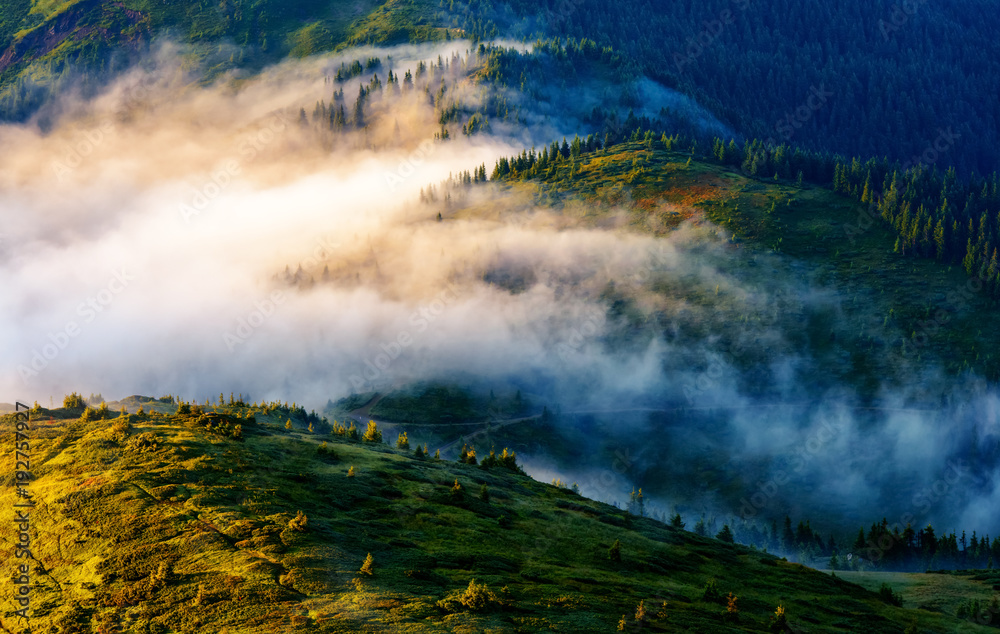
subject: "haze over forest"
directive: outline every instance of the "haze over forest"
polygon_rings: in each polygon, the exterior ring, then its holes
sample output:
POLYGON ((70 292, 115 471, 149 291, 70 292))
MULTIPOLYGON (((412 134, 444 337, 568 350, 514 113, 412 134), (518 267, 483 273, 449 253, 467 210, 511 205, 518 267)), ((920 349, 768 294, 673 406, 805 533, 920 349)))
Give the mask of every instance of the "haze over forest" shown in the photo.
MULTIPOLYGON (((295 403, 323 424, 367 417, 455 455, 465 442, 514 446, 529 476, 576 484, 582 496, 635 510, 634 488, 644 491, 644 513, 666 520, 761 527, 809 519, 821 544, 781 544, 799 560, 847 550, 858 528, 887 518, 889 526, 1000 536, 1000 365, 992 323, 1000 293, 998 159, 1000 67, 995 6, 984 0, 901 8, 888 2, 824 4, 746 1, 671 4, 573 2, 317 2, 158 5, 140 0, 110 5, 83 0, 60 5, 18 1, 0 12, 0 277, 0 400, 56 409, 70 392, 94 396, 92 406, 140 395, 203 403, 234 393, 248 401, 295 403), (844 548, 825 551, 830 534, 844 548)), ((990 557, 963 544, 953 566, 990 557)))

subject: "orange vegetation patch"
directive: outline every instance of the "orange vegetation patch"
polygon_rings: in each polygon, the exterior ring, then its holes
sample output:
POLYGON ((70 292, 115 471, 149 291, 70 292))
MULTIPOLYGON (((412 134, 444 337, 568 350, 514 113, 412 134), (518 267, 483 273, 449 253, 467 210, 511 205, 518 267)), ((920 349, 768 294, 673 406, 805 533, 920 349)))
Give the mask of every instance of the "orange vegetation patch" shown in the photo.
POLYGON ((700 184, 698 185, 693 185, 674 187, 665 190, 661 192, 661 196, 665 199, 681 206, 692 206, 703 203, 720 199, 724 197, 728 190, 719 185, 711 184, 700 184))
POLYGON ((656 198, 648 197, 636 201, 635 205, 639 210, 646 211, 653 211, 657 209, 660 204, 660 200, 656 198))
POLYGON ((107 480, 102 476, 93 476, 84 481, 78 485, 79 488, 83 488, 95 486, 102 484, 107 480))

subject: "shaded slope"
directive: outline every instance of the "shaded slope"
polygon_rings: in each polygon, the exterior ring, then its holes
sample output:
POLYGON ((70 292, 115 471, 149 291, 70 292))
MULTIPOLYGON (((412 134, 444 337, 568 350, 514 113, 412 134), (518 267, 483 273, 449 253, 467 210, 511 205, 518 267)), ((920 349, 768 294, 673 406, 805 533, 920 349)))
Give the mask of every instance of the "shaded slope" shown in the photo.
MULTIPOLYGON (((284 417, 234 405, 200 419, 190 415, 131 417, 131 428, 119 421, 34 422, 35 566, 35 628, 54 624, 59 632, 98 631, 99 624, 129 632, 418 631, 612 631, 624 612, 630 617, 641 600, 649 611, 644 627, 653 631, 767 631, 768 616, 780 602, 793 620, 813 631, 900 632, 909 619, 918 619, 922 631, 952 631, 957 623, 944 616, 890 607, 859 587, 761 553, 673 529, 505 470, 419 458, 389 447, 282 429, 267 423, 284 417), (703 597, 702 586, 713 577, 721 591, 739 594, 740 620, 724 626, 723 605, 703 597), (367 553, 374 555, 374 575, 358 573, 367 553), (621 562, 608 559, 614 541, 621 543, 621 562), (326 440, 333 453, 317 453, 317 440, 326 440), (466 592, 473 578, 489 589, 466 592), (243 441, 230 437, 236 424, 242 424, 243 441), (489 489, 488 502, 478 495, 483 484, 489 489), (464 493, 451 493, 457 479, 464 493), (666 600, 665 617, 656 616, 666 600)), ((5 525, 3 551, 11 555, 11 526, 5 525)))

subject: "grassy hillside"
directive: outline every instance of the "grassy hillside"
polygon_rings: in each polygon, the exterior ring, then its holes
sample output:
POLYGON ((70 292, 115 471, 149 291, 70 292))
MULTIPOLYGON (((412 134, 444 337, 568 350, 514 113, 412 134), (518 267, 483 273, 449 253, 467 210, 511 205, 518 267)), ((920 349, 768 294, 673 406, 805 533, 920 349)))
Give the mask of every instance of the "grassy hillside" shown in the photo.
POLYGON ((228 0, 217 4, 182 0, 178 2, 156 2, 149 0, 126 0, 114 3, 92 0, 13 2, 0 9, 0 117, 18 119, 28 116, 45 100, 49 89, 59 90, 65 81, 82 81, 85 86, 135 62, 153 40, 164 35, 192 45, 189 53, 207 78, 237 67, 253 70, 287 57, 301 57, 362 43, 392 44, 441 40, 459 34, 459 29, 443 27, 435 4, 427 0, 295 0, 291 2, 228 0))
MULTIPOLYGON (((418 632, 615 631, 624 614, 626 631, 768 632, 769 618, 779 604, 785 607, 794 632, 900 632, 914 621, 919 632, 987 631, 944 614, 891 606, 859 586, 756 551, 698 536, 582 498, 569 490, 539 483, 502 466, 484 467, 413 456, 413 452, 285 426, 286 410, 236 405, 208 409, 204 414, 132 415, 112 420, 82 420, 79 410, 37 410, 32 426, 33 520, 34 631, 71 632, 418 632), (737 595, 738 618, 725 620, 726 600, 704 589, 713 578, 719 593, 737 595), (633 618, 641 602, 647 614, 641 626, 633 618), (374 560, 370 575, 360 571, 369 552, 374 560), (620 562, 608 553, 619 542, 620 562)), ((19 632, 8 592, 1 621, 6 631, 19 632)), ((3 555, 12 562, 13 526, 3 524, 3 555)), ((13 504, 13 487, 6 486, 2 503, 13 504)), ((13 440, 8 418, 3 438, 13 440)))
POLYGON ((843 299, 834 323, 827 318, 810 319, 807 346, 831 362, 835 372, 861 387, 889 377, 908 381, 901 371, 917 364, 939 363, 951 374, 973 371, 992 380, 1000 380, 1000 331, 982 327, 994 317, 997 304, 982 292, 971 290, 968 278, 960 268, 894 253, 895 238, 866 207, 822 187, 775 179, 760 180, 748 177, 739 170, 690 158, 686 153, 666 150, 659 141, 652 143, 624 143, 580 158, 552 166, 543 177, 528 180, 506 179, 506 186, 533 191, 537 203, 572 210, 574 199, 586 201, 587 220, 596 225, 623 207, 628 210, 630 230, 666 236, 684 221, 709 221, 727 229, 752 263, 754 253, 774 253, 801 276, 836 290, 843 299), (825 354, 834 350, 848 354, 825 354))

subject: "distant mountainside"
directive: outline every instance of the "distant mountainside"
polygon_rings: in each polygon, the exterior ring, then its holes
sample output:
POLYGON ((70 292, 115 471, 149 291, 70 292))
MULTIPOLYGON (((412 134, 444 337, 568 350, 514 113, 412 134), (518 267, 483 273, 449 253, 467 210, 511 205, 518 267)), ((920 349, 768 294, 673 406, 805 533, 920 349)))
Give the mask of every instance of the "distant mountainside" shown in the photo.
POLYGON ((0 117, 21 120, 43 103, 50 89, 92 82, 137 61, 149 42, 165 34, 194 47, 192 55, 208 76, 239 67, 250 71, 288 56, 298 57, 358 44, 383 45, 467 37, 474 39, 559 37, 592 44, 622 54, 632 75, 645 75, 696 100, 740 136, 852 156, 889 158, 908 165, 955 166, 963 175, 992 173, 1000 164, 1000 111, 994 105, 1000 87, 1000 17, 988 0, 967 0, 948 4, 918 3, 904 8, 890 0, 839 3, 712 0, 700 3, 651 3, 640 0, 620 1, 612 13, 596 0, 523 2, 398 0, 385 1, 299 0, 292 2, 226 0, 222 3, 70 0, 59 4, 24 0, 4 5, 0 21, 0 117))
MULTIPOLYGON (((94 410, 36 410, 30 428, 33 478, 27 487, 34 496, 32 562, 34 631, 73 632, 433 632, 640 631, 755 632, 919 632, 988 631, 954 618, 961 599, 944 597, 916 610, 912 600, 884 588, 878 595, 844 580, 720 540, 699 536, 580 497, 568 488, 538 483, 518 473, 514 458, 482 454, 463 463, 416 453, 416 439, 380 438, 376 428, 360 439, 351 431, 306 430, 303 415, 278 403, 252 405, 235 401, 215 407, 170 404, 171 413, 102 414, 94 410)), ((989 592, 980 580, 929 575, 924 582, 959 587, 962 599, 989 592)), ((20 631, 9 592, 0 622, 6 632, 20 631)), ((15 524, 5 522, 0 551, 12 562, 15 524)), ((13 504, 13 486, 6 486, 1 499, 13 504)))
POLYGON ((539 34, 592 40, 601 48, 609 46, 631 60, 636 70, 690 96, 744 136, 850 156, 879 157, 942 168, 953 165, 963 173, 989 174, 1000 168, 1000 110, 994 105, 1000 86, 1000 14, 991 0, 965 0, 949 3, 850 0, 836 3, 786 0, 709 0, 702 2, 654 2, 631 0, 616 3, 613 12, 601 0, 458 0, 453 3, 462 29, 476 37, 531 36, 539 34))

